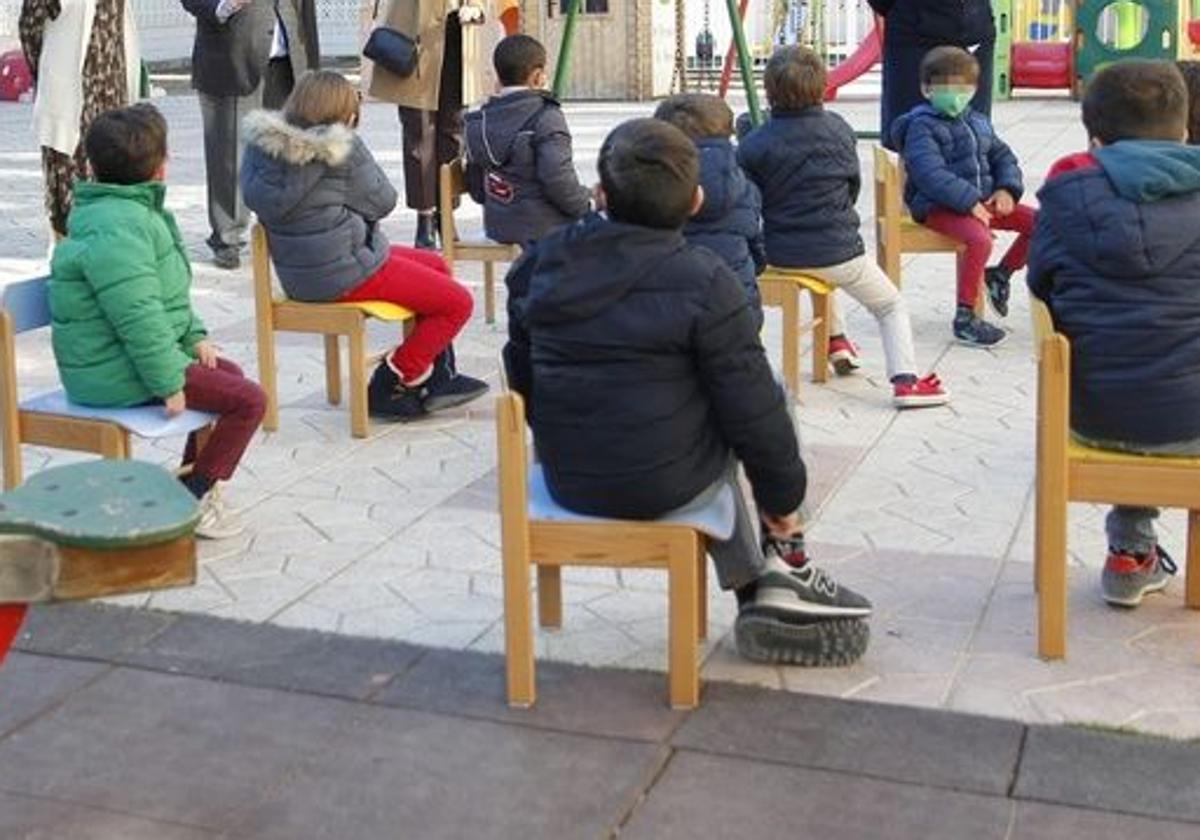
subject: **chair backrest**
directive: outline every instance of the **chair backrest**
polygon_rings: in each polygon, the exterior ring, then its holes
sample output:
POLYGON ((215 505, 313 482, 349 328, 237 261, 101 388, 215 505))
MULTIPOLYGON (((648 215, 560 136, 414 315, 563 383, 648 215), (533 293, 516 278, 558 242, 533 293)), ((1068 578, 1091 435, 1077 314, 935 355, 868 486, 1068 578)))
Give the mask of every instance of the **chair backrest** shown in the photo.
POLYGON ((1035 347, 1040 348, 1041 344, 1055 332, 1055 328, 1050 310, 1045 302, 1030 295, 1030 311, 1035 347))
POLYGON ((1055 330, 1049 307, 1043 301, 1031 297, 1031 319, 1033 323, 1034 343, 1038 360, 1038 404, 1037 427, 1039 461, 1049 457, 1049 453, 1065 453, 1070 425, 1071 348, 1068 338, 1055 330))
POLYGON ((3 290, 2 305, 11 320, 13 333, 17 334, 47 326, 51 321, 48 293, 49 277, 39 277, 9 284, 3 290))
POLYGON ((877 218, 881 224, 894 219, 898 223, 902 213, 903 175, 902 163, 895 153, 881 146, 875 146, 874 153, 875 208, 877 218))
POLYGON ((440 233, 445 259, 453 261, 454 245, 460 240, 454 216, 454 208, 460 196, 467 192, 465 169, 461 157, 441 166, 439 174, 439 204, 441 211, 441 228, 440 233))
POLYGON ((528 530, 514 527, 528 520, 528 450, 523 399, 518 393, 505 390, 496 400, 495 409, 497 436, 498 471, 503 538, 505 542, 516 539, 528 540, 528 530))
POLYGON ((271 318, 273 299, 272 282, 272 271, 267 234, 261 223, 255 222, 252 226, 250 235, 251 241, 251 257, 253 282, 256 310, 260 318, 271 318))

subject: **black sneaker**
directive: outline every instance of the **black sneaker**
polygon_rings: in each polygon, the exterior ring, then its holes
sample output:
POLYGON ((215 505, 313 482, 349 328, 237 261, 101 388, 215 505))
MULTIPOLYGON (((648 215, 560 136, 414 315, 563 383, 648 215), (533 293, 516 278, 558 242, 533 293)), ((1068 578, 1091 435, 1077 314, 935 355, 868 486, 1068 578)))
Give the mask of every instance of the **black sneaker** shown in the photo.
POLYGON ((235 246, 222 246, 213 248, 213 262, 216 267, 225 270, 237 270, 240 266, 240 250, 235 246))
POLYGON ((968 346, 984 348, 994 347, 1004 341, 1007 336, 1005 331, 979 318, 973 311, 960 309, 953 322, 953 332, 958 342, 968 346))
POLYGON ((987 293, 990 304, 998 316, 1002 318, 1008 315, 1009 308, 1008 304, 1011 291, 1010 279, 1012 274, 1002 266, 986 268, 984 276, 987 293))
POLYGON ((766 536, 763 541, 763 551, 768 561, 767 571, 755 581, 755 596, 748 605, 786 621, 790 620, 803 623, 826 619, 847 618, 864 618, 872 613, 872 605, 866 598, 839 584, 826 572, 811 562, 804 551, 803 537, 798 536, 788 539, 766 536))
POLYGON ((430 213, 418 213, 417 226, 414 241, 414 248, 425 250, 438 250, 437 238, 437 231, 434 225, 434 215, 430 213))
POLYGON ((419 394, 419 389, 404 388, 399 377, 384 360, 376 368, 368 385, 368 412, 372 416, 380 419, 405 422, 423 417, 427 413, 419 394))

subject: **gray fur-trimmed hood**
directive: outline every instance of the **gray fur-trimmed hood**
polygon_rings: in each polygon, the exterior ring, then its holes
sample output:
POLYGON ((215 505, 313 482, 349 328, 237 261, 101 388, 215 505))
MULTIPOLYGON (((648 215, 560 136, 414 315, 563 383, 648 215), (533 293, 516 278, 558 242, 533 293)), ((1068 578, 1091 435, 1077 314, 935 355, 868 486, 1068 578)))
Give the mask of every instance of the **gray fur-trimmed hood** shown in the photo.
POLYGON ((354 148, 356 137, 354 130, 340 123, 304 129, 287 123, 280 112, 260 110, 251 112, 243 119, 242 132, 245 142, 260 149, 269 156, 300 167, 314 161, 336 166, 346 163, 354 148))

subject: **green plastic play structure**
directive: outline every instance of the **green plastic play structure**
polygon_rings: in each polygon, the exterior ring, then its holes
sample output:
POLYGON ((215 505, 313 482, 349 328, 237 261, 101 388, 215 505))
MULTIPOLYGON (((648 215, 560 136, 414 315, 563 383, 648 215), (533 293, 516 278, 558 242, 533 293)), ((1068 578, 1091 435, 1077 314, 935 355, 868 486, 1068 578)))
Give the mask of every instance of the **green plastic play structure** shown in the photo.
POLYGON ((1174 60, 1179 53, 1180 20, 1178 0, 1154 0, 1148 3, 1137 0, 1124 0, 1114 3, 1109 0, 1086 0, 1080 3, 1076 13, 1077 48, 1075 54, 1075 74, 1077 89, 1081 89, 1096 71, 1109 63, 1128 58, 1174 60), (1112 42, 1107 43, 1097 35, 1102 17, 1109 8, 1113 10, 1115 25, 1112 42))

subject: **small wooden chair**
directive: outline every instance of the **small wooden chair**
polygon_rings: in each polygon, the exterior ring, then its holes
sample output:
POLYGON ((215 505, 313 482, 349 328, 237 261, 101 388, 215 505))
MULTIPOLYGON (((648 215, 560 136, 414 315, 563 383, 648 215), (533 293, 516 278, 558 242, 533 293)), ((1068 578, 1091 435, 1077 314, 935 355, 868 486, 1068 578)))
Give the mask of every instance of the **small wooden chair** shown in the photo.
POLYGON ((812 380, 817 383, 827 382, 829 373, 828 347, 830 332, 833 286, 819 279, 795 270, 768 266, 757 279, 764 307, 777 306, 782 308, 782 364, 784 381, 792 396, 798 396, 800 384, 799 369, 800 333, 806 328, 813 331, 812 362, 812 380), (806 291, 809 295, 814 320, 806 325, 802 324, 799 310, 801 293, 806 291))
POLYGON ((904 207, 903 196, 905 178, 902 161, 895 153, 877 145, 874 150, 875 205, 876 227, 876 256, 878 264, 899 289, 901 282, 901 257, 903 253, 952 253, 960 255, 966 249, 960 242, 924 226, 913 219, 904 207))
POLYGON ((1044 302, 1031 298, 1035 337, 1039 347, 1035 553, 1035 585, 1038 595, 1038 652, 1042 658, 1057 659, 1066 655, 1068 502, 1072 501, 1128 505, 1183 508, 1189 510, 1185 583, 1185 605, 1200 610, 1200 458, 1142 456, 1092 448, 1073 441, 1070 435, 1070 346, 1067 338, 1054 330, 1051 315, 1044 302))
POLYGON ((440 167, 439 190, 441 213, 441 228, 440 233, 443 256, 453 274, 456 261, 482 262, 484 267, 484 288, 485 320, 489 325, 495 322, 496 299, 495 284, 495 264, 513 262, 522 254, 519 246, 494 242, 482 234, 468 239, 460 238, 454 217, 453 210, 461 195, 468 193, 464 165, 461 158, 440 167))
POLYGON ((200 433, 201 443, 215 420, 213 414, 190 410, 169 419, 158 405, 127 408, 103 408, 78 405, 69 401, 61 388, 19 401, 15 341, 17 335, 49 326, 51 319, 48 294, 48 278, 42 277, 12 283, 4 288, 0 316, 0 413, 3 424, 4 489, 11 490, 21 483, 23 477, 21 443, 99 454, 106 458, 131 458, 131 433, 148 440, 196 432, 200 433))
POLYGON ((707 636, 706 535, 726 539, 732 534, 735 511, 732 491, 719 493, 711 503, 652 521, 621 521, 579 515, 558 506, 549 495, 540 466, 529 464, 523 399, 511 391, 498 397, 496 407, 504 580, 507 694, 510 706, 529 707, 536 701, 536 690, 529 573, 531 565, 537 567, 539 623, 544 627, 562 626, 561 568, 568 565, 619 568, 658 568, 669 575, 669 701, 674 708, 694 708, 699 702, 698 642, 707 636))
POLYGON ((257 222, 250 231, 255 301, 259 374, 261 385, 267 397, 267 407, 262 426, 272 432, 279 427, 278 389, 275 350, 275 332, 315 333, 324 335, 327 399, 332 406, 341 403, 341 371, 339 337, 345 334, 349 347, 350 423, 352 436, 366 438, 369 429, 366 373, 368 367, 378 362, 382 354, 368 355, 366 351, 366 325, 369 318, 403 325, 405 334, 409 333, 415 321, 413 313, 403 307, 384 301, 317 303, 294 301, 274 295, 272 280, 272 266, 265 229, 257 222))

